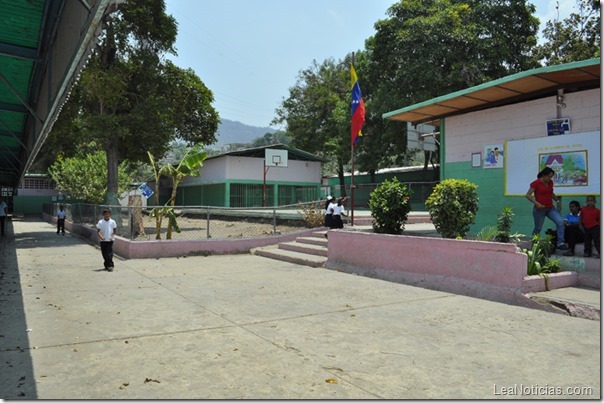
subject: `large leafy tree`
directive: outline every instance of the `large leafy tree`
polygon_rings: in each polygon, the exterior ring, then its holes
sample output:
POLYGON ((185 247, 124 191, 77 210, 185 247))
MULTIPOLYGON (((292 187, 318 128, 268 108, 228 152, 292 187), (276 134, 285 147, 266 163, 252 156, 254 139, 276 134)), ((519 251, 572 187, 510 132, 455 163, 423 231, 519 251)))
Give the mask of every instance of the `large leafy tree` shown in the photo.
MULTIPOLYGON (((64 158, 60 157, 48 170, 60 191, 65 194, 88 203, 99 204, 103 202, 106 198, 107 186, 106 154, 100 151, 90 153, 82 153, 70 158, 64 158)), ((127 172, 127 167, 126 163, 122 163, 118 168, 118 190, 122 192, 126 191, 131 181, 131 177, 127 172)))
POLYGON ((74 151, 81 144, 94 139, 107 156, 107 204, 117 204, 118 182, 118 166, 123 161, 143 161, 147 159, 147 152, 157 155, 164 155, 172 139, 179 138, 190 144, 211 144, 215 142, 215 135, 218 125, 218 115, 211 105, 213 95, 193 71, 179 68, 163 58, 166 53, 176 53, 173 47, 176 37, 177 29, 175 20, 166 14, 164 0, 130 0, 121 4, 103 18, 103 31, 90 60, 55 126, 49 142, 50 150, 61 150, 66 153, 74 151))
POLYGON ((319 63, 315 60, 310 67, 300 72, 296 84, 289 89, 289 95, 277 110, 277 117, 273 123, 285 123, 293 146, 337 161, 337 171, 340 178, 340 183, 344 190, 344 167, 350 159, 350 120, 351 116, 350 105, 351 101, 349 63, 345 61, 336 61, 331 58, 319 63))
POLYGON ((368 115, 359 161, 365 170, 372 171, 385 164, 400 163, 406 158, 406 126, 397 122, 382 121, 381 114, 438 96, 472 86, 537 66, 530 52, 536 44, 536 36, 539 22, 533 15, 536 8, 525 0, 401 0, 387 10, 388 17, 375 23, 376 33, 366 41, 367 60, 358 69, 360 78, 364 76, 363 90, 366 100, 368 115), (370 113, 373 109, 380 113, 370 113))
POLYGON ((576 0, 578 12, 569 14, 571 15, 562 21, 548 21, 543 32, 545 42, 535 48, 535 58, 546 65, 554 65, 600 57, 601 48, 601 25, 600 2, 595 0, 576 0))

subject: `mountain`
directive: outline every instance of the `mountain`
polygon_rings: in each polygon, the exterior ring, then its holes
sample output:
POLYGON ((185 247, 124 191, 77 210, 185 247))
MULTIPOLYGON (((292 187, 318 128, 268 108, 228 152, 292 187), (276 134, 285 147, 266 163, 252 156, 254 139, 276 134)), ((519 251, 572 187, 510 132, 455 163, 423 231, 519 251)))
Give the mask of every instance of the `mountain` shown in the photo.
POLYGON ((227 144, 238 143, 249 143, 256 138, 263 137, 267 133, 273 133, 277 131, 269 127, 262 127, 250 126, 237 121, 233 121, 226 119, 222 119, 222 122, 219 124, 217 134, 216 133, 217 142, 210 147, 214 148, 221 147, 227 144))

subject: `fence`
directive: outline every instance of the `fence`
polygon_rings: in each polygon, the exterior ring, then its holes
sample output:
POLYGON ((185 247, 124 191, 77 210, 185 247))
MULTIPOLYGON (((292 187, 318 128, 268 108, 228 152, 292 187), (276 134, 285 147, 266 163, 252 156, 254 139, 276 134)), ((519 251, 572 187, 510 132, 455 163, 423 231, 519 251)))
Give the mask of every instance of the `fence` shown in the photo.
MULTIPOLYGON (((439 182, 437 180, 432 182, 403 182, 411 191, 410 203, 413 211, 426 211, 425 202, 432 192, 434 188, 439 182)), ((361 183, 359 184, 355 184, 354 201, 354 208, 368 208, 370 195, 381 183, 361 183)), ((329 194, 335 197, 341 197, 344 193, 349 197, 351 196, 349 183, 342 192, 341 185, 329 186, 326 190, 326 194, 329 194)))
MULTIPOLYGON (((173 230, 170 239, 181 240, 205 239, 243 238, 260 237, 293 232, 308 228, 304 219, 303 210, 304 206, 313 205, 320 202, 314 202, 283 206, 276 208, 231 208, 204 206, 175 206, 174 210, 180 232, 173 230)), ((45 213, 55 217, 60 204, 63 206, 68 220, 76 224, 94 227, 103 216, 102 211, 108 208, 112 213, 112 217, 118 225, 117 234, 134 241, 140 241, 157 239, 156 219, 149 216, 151 208, 132 206, 103 206, 78 203, 73 204, 53 203, 42 206, 45 213)), ((168 219, 165 215, 162 219, 159 233, 161 239, 167 239, 167 229, 168 219)))

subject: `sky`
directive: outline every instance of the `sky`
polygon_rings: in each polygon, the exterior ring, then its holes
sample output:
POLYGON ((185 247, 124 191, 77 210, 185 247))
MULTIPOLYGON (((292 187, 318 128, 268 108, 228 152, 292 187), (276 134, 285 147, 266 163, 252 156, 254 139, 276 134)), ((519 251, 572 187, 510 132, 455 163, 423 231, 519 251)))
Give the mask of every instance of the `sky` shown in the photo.
MULTIPOLYGON (((386 10, 397 0, 311 0, 301 1, 279 0, 165 0, 167 13, 173 16, 178 24, 178 34, 175 46, 179 56, 168 56, 180 68, 191 68, 214 94, 214 108, 218 111, 220 118, 237 121, 251 126, 268 127, 275 116, 275 111, 289 94, 289 88, 295 85, 299 72, 311 66, 313 59, 320 63, 329 58, 340 60, 350 53, 362 50, 366 39, 375 34, 374 24, 379 20, 386 18, 386 10)), ((531 0, 537 9, 536 15, 541 21, 541 32, 546 22, 557 17, 556 3, 559 3, 559 16, 561 21, 576 9, 576 0, 531 0)), ((283 127, 271 126, 276 129, 283 127)))

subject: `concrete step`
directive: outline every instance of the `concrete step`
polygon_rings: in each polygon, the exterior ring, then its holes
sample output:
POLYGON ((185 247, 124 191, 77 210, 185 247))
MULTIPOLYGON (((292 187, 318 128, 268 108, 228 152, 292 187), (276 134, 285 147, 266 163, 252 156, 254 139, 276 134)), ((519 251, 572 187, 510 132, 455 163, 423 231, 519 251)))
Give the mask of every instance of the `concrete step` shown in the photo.
POLYGON ((276 245, 252 249, 251 253, 256 255, 292 263, 314 267, 323 267, 327 259, 326 257, 313 255, 281 249, 276 245))
POLYGON ((279 244, 279 249, 287 250, 292 251, 303 253, 311 255, 328 257, 328 252, 327 245, 317 245, 305 243, 301 243, 297 240, 293 242, 284 242, 279 244))
POLYGON ((574 271, 578 273, 588 272, 601 274, 601 259, 593 257, 586 258, 578 254, 574 256, 564 256, 560 254, 556 254, 551 257, 558 260, 565 271, 574 271))
POLYGON ((296 242, 315 245, 327 247, 328 243, 328 239, 323 236, 319 237, 311 236, 313 237, 297 237, 296 242))
POLYGON ((577 273, 577 278, 578 286, 582 287, 586 287, 597 290, 601 290, 601 277, 600 273, 588 272, 584 272, 582 273, 577 273))

